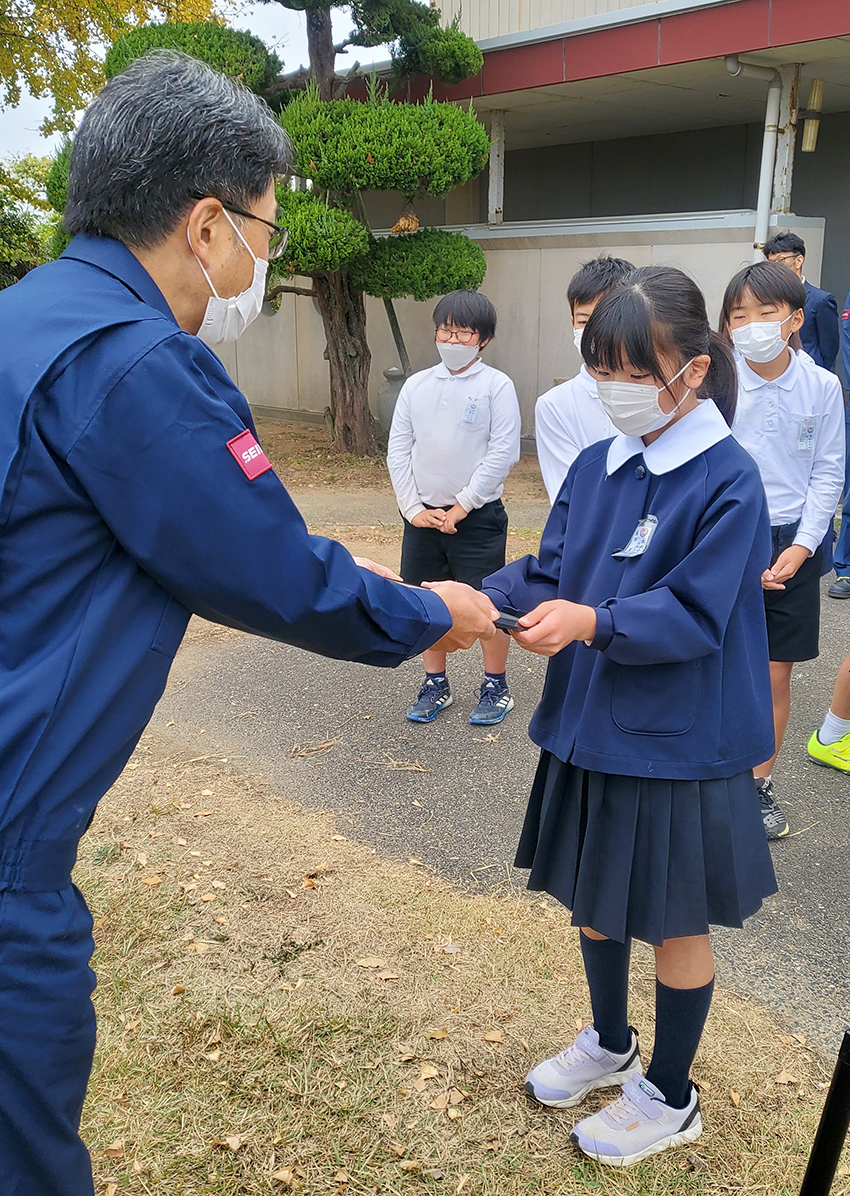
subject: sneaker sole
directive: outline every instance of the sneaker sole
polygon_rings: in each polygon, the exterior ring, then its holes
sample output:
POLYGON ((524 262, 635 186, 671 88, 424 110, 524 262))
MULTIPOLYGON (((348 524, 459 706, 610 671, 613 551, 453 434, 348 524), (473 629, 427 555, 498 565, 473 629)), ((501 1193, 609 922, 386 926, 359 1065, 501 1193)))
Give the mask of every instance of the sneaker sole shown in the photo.
POLYGON ((807 752, 808 760, 818 766, 830 769, 846 775, 850 772, 850 764, 845 768, 840 767, 840 766, 818 758, 807 752))
POLYGON ((454 698, 450 695, 434 712, 430 717, 423 717, 407 713, 406 718, 410 721, 421 723, 431 723, 436 719, 440 712, 452 704, 454 698))
POLYGON ((608 1156, 593 1151, 581 1145, 576 1133, 570 1133, 570 1141, 585 1155, 604 1165, 620 1168, 628 1167, 646 1158, 672 1147, 691 1143, 700 1137, 702 1130, 701 1116, 698 1114, 694 1122, 686 1129, 662 1139, 641 1151, 631 1155, 621 1156, 608 1156))
POLYGON ((564 1109, 572 1107, 581 1102, 588 1093, 598 1089, 622 1086, 636 1075, 642 1074, 642 1064, 637 1065, 621 1073, 612 1073, 590 1082, 577 1093, 568 1098, 555 1100, 542 1098, 536 1094, 532 1082, 527 1079, 524 1086, 526 1093, 532 1097, 536 1102, 547 1107, 559 1109, 564 1109))
POLYGON ((766 835, 769 841, 776 841, 788 836, 790 829, 787 823, 783 830, 777 831, 771 831, 765 828, 766 835))
POLYGON ((503 721, 506 716, 514 707, 514 699, 511 697, 505 708, 496 718, 486 719, 476 718, 471 715, 468 721, 472 725, 495 725, 503 721))

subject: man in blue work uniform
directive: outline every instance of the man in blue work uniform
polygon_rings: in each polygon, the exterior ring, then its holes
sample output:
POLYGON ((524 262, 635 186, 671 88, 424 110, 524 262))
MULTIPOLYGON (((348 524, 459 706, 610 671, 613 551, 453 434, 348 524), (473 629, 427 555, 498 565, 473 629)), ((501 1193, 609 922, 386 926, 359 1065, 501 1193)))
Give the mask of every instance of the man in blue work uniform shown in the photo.
POLYGON ((138 61, 109 83, 84 116, 73 150, 66 224, 74 239, 64 255, 0 294, 0 867, 0 1195, 5 1196, 92 1196, 91 1162, 77 1132, 94 1046, 91 918, 70 877, 78 845, 100 798, 119 774, 153 711, 191 613, 336 658, 390 667, 435 644, 453 649, 495 634, 490 601, 463 586, 441 585, 433 592, 403 588, 355 560, 338 543, 311 536, 257 442, 248 406, 207 344, 234 339, 260 309, 268 255, 281 247, 272 178, 288 166, 288 142, 267 107, 250 93, 192 59, 162 52, 138 61))

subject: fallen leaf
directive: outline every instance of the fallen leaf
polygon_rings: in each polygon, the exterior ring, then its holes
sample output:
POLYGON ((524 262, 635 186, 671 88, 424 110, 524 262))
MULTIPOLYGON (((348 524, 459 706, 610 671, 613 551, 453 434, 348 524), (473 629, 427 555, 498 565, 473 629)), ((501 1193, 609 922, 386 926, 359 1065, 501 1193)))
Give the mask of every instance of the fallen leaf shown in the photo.
POLYGON ((294 1170, 290 1168, 283 1168, 272 1174, 272 1179, 280 1182, 289 1187, 297 1188, 299 1185, 294 1170))
POLYGON ((442 1111, 448 1109, 448 1099, 447 1095, 440 1093, 432 1099, 429 1108, 442 1111))
POLYGON ((418 1171, 421 1166, 420 1162, 416 1160, 411 1159, 409 1160, 403 1160, 398 1164, 402 1170, 409 1172, 418 1171))
POLYGON ((177 837, 175 841, 176 845, 184 847, 187 846, 187 841, 181 837, 177 837))
POLYGON ((201 896, 201 903, 208 903, 214 901, 216 898, 217 894, 209 892, 201 896))
POLYGON ((421 1078, 426 1080, 437 1077, 439 1074, 438 1068, 431 1063, 423 1062, 421 1064, 421 1078))
POLYGON ((116 1139, 112 1144, 105 1149, 103 1153, 107 1158, 114 1159, 120 1159, 124 1157, 124 1142, 120 1139, 116 1139))
POLYGON ((519 1039, 520 1044, 526 1053, 529 1053, 530 1050, 529 1045, 523 1037, 519 1039))
POLYGON ((443 1171, 437 1168, 432 1169, 427 1169, 422 1173, 426 1176, 436 1181, 442 1181, 445 1177, 443 1171))
POLYGON ((453 1120, 458 1119, 462 1117, 462 1113, 460 1109, 455 1107, 449 1107, 447 1111, 447 1116, 453 1120))
POLYGON ((297 899, 297 893, 289 889, 285 889, 284 892, 288 898, 293 900, 297 899))
POLYGON ((391 1129, 395 1129, 398 1123, 398 1119, 397 1115, 390 1113, 384 1113, 380 1119, 391 1129))
POLYGON ((357 966, 367 969, 387 968, 387 962, 379 957, 373 956, 367 956, 356 960, 357 966))
POLYGON ((736 1108, 740 1107, 741 1100, 740 1095, 735 1089, 730 1089, 729 1094, 732 1105, 736 1108))
POLYGON ((212 881, 212 888, 219 890, 226 890, 227 888, 226 883, 219 880, 212 881))
POLYGON ((334 1180, 335 1182, 344 1184, 349 1182, 350 1176, 345 1170, 339 1169, 334 1176, 334 1180))
POLYGON ((345 841, 345 837, 340 835, 332 835, 332 841, 341 842, 345 841))
POLYGON ((177 985, 173 987, 171 994, 173 996, 184 994, 186 991, 185 987, 181 985, 177 985))
POLYGON ((404 1049, 400 1055, 400 1059, 402 1062, 406 1062, 413 1061, 416 1057, 416 1053, 408 1049, 404 1049))
POLYGON ((213 791, 209 789, 206 789, 201 792, 201 796, 203 796, 208 797, 213 795, 213 791))
POLYGON ((799 1080, 797 1078, 790 1074, 783 1068, 774 1081, 776 1085, 795 1085, 799 1084, 799 1080))
POLYGON ((484 1041, 491 1043, 503 1043, 503 1036, 500 1029, 496 1028, 487 1032, 484 1036, 484 1041))
POLYGON ((412 1082, 412 1086, 416 1091, 421 1092, 425 1090, 427 1085, 425 1079, 420 1077, 412 1082))
POLYGON ((134 1174, 139 1175, 143 1174, 145 1169, 144 1164, 137 1158, 133 1161, 132 1169, 134 1174))
POLYGON ((135 1031, 141 1023, 140 1024, 140 1020, 135 1020, 125 1023, 124 1028, 125 1032, 131 1033, 135 1031))
POLYGON ((462 948, 454 944, 447 944, 442 947, 443 953, 450 954, 458 954, 462 952, 462 948))
POLYGON ((212 1062, 216 1062, 220 1061, 221 1057, 221 1050, 217 1048, 212 1051, 204 1056, 208 1060, 212 1062))
POLYGON ((406 1153, 406 1147, 400 1142, 397 1141, 390 1144, 390 1150, 398 1156, 403 1157, 406 1153))
POLYGON ((575 1026, 576 1030, 581 1031, 584 1027, 584 1021, 580 1018, 576 1018, 575 1022, 575 1026))
POLYGON ((196 818, 202 818, 210 816, 214 814, 214 810, 202 810, 196 812, 193 816, 196 818))
POLYGON ((315 881, 310 877, 305 877, 302 883, 302 887, 306 889, 315 889, 318 887, 315 881))
POLYGON ((146 867, 148 862, 146 854, 142 853, 138 853, 136 858, 136 862, 142 867, 146 867))
POLYGON ((225 1135, 219 1140, 215 1140, 214 1145, 226 1146, 231 1150, 236 1152, 245 1144, 242 1135, 230 1134, 232 1135, 225 1135))
POLYGON ((152 875, 142 878, 142 883, 149 886, 154 886, 158 885, 163 881, 161 876, 152 875))
POLYGON ((467 1094, 453 1087, 449 1092, 449 1100, 451 1105, 456 1105, 460 1103, 465 1099, 467 1094))
POLYGON ((427 1039, 440 1041, 446 1039, 448 1036, 448 1031, 446 1027, 434 1029, 426 1032, 424 1036, 427 1039))
POLYGON ((118 1184, 114 1182, 110 1182, 106 1184, 104 1192, 104 1196, 116 1196, 118 1189, 118 1184))
POLYGON ((384 981, 397 980, 400 978, 398 974, 388 970, 383 970, 377 973, 378 978, 384 981))
POLYGON ((410 865, 415 866, 424 866, 423 861, 415 857, 411 857, 408 861, 410 865))
POLYGON ((215 917, 215 922, 220 925, 225 926, 229 926, 230 924, 228 919, 221 916, 215 917))

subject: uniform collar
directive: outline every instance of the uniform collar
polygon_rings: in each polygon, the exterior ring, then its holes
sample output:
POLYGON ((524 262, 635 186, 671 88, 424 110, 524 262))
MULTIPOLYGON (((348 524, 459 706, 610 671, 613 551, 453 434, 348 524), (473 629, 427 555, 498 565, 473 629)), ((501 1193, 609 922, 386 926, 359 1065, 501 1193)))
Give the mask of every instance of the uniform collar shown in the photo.
POLYGON ((443 379, 456 380, 462 380, 478 373, 485 368, 486 362, 480 357, 462 373, 455 375, 451 373, 441 360, 434 368, 436 377, 443 379))
POLYGON ((746 359, 736 350, 739 367, 739 381, 742 388, 750 393, 764 386, 774 385, 788 392, 798 384, 801 366, 796 351, 791 348, 790 353, 791 360, 788 367, 779 377, 769 382, 763 379, 753 371, 746 359))
POLYGON ((590 374, 585 364, 582 364, 578 376, 579 381, 586 391, 589 396, 599 401, 599 397, 595 379, 590 374))
POLYGON ((110 275, 123 284, 143 302, 154 308, 176 324, 175 318, 167 302, 151 277, 138 260, 122 242, 111 238, 88 235, 79 235, 74 238, 61 256, 92 265, 110 275))
POLYGON ((698 456, 731 434, 728 426, 713 400, 699 401, 697 407, 679 420, 647 447, 641 438, 618 434, 609 445, 606 469, 609 477, 635 455, 642 454, 647 469, 656 476, 671 472, 698 456))

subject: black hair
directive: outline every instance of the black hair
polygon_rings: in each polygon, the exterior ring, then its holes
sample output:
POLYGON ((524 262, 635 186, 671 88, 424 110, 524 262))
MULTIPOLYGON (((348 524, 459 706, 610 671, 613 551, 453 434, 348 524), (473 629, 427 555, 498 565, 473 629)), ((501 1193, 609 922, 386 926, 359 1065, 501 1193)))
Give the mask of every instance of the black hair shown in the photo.
POLYGON ((440 299, 434 309, 433 318, 435 327, 449 323, 477 331, 481 341, 490 340, 495 334, 497 319, 496 310, 488 298, 479 292, 467 290, 456 290, 440 299))
POLYGON ((798 276, 785 264, 765 261, 753 264, 742 269, 730 281, 724 294, 719 323, 719 331, 728 338, 732 309, 741 303, 745 292, 749 292, 757 303, 787 304, 792 312, 805 307, 806 293, 804 285, 798 276))
POLYGON ((693 280, 677 268, 659 266, 638 268, 601 299, 586 325, 580 349, 587 366, 617 371, 627 363, 663 382, 668 381, 669 364, 663 365, 661 357, 673 358, 675 373, 695 357, 708 354, 712 360, 697 397, 713 399, 730 426, 734 418, 737 396, 737 372, 729 343, 710 328, 703 294, 693 280))
POLYGON ((106 84, 87 109, 73 141, 64 227, 72 236, 81 233, 114 238, 136 248, 151 248, 163 242, 199 197, 210 196, 244 209, 265 195, 274 175, 286 173, 293 155, 290 141, 268 105, 242 85, 186 54, 162 49, 144 54, 106 84))
POLYGON ((799 236, 788 229, 775 234, 764 244, 762 252, 767 259, 771 254, 791 253, 805 258, 806 254, 805 244, 799 236))
POLYGON ((571 312, 574 312, 576 306, 589 303, 600 298, 635 270, 634 265, 626 260, 604 254, 583 264, 573 276, 568 287, 567 296, 571 312))

